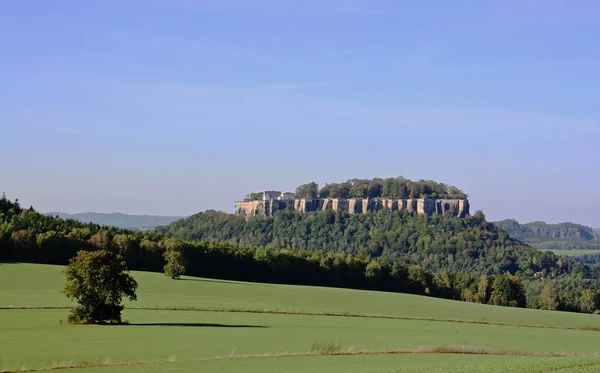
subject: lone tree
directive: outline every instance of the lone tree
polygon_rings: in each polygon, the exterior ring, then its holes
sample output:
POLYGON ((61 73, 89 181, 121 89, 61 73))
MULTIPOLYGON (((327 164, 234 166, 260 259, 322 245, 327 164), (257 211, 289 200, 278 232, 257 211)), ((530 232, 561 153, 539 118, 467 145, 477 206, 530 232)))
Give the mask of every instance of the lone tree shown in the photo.
POLYGON ((128 274, 126 264, 122 257, 106 250, 86 251, 81 250, 77 253, 76 257, 72 258, 65 271, 67 281, 64 291, 65 295, 80 304, 71 310, 67 321, 72 324, 85 323, 121 323, 121 312, 124 307, 120 304, 124 295, 131 300, 136 300, 137 282, 128 274))

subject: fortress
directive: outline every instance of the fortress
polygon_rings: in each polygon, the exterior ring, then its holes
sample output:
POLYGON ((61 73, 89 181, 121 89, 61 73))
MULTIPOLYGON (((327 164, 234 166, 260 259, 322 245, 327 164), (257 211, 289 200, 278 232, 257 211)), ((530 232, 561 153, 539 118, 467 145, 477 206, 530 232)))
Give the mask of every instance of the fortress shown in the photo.
POLYGON ((429 215, 450 213, 455 216, 464 217, 468 215, 470 206, 467 199, 441 199, 431 198, 409 199, 377 198, 354 198, 348 199, 326 198, 297 198, 291 193, 283 193, 276 191, 265 191, 262 200, 248 200, 236 202, 235 214, 245 216, 273 216, 277 211, 286 210, 292 210, 300 212, 309 212, 323 210, 343 211, 352 214, 359 214, 378 211, 384 209, 390 209, 391 211, 406 210, 410 213, 422 215, 429 215))

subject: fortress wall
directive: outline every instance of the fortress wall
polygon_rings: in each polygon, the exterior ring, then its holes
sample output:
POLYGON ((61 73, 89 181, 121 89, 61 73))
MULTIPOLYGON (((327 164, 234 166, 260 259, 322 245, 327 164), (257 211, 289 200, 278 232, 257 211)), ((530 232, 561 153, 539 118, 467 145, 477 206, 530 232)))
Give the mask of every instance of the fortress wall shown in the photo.
POLYGON ((317 198, 313 199, 278 200, 268 201, 244 201, 236 203, 235 214, 246 216, 255 216, 259 215, 272 216, 278 211, 283 210, 293 210, 301 212, 308 212, 322 210, 344 211, 353 214, 359 214, 369 212, 375 212, 384 209, 389 209, 392 211, 405 210, 413 214, 425 215, 442 214, 449 213, 455 216, 464 217, 470 214, 470 206, 467 199, 435 199, 431 198, 417 199, 396 199, 366 198, 344 199, 317 198))

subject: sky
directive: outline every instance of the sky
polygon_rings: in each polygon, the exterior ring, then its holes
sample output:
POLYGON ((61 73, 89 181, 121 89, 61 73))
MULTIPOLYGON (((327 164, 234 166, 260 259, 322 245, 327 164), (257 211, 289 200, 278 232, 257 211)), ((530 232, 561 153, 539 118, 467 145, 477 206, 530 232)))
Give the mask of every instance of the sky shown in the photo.
POLYGON ((311 180, 321 184, 356 178, 403 176, 413 179, 431 179, 458 186, 469 194, 472 210, 482 210, 490 221, 516 217, 518 221, 576 222, 600 228, 600 47, 600 4, 596 1, 516 1, 284 0, 106 0, 97 2, 66 0, 1 0, 0 15, 0 190, 41 212, 115 212, 183 216, 210 209, 233 212, 235 202, 251 191, 292 189, 311 180))

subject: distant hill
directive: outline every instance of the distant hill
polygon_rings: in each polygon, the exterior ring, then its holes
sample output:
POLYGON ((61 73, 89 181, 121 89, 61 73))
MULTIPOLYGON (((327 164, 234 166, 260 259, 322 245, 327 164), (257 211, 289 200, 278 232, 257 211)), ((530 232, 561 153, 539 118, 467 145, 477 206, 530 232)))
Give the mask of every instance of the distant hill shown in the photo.
POLYGON ((540 221, 522 224, 513 219, 508 219, 503 221, 493 222, 496 226, 507 232, 510 236, 523 242, 534 246, 539 249, 566 250, 600 250, 600 231, 583 225, 568 222, 556 224, 548 224, 540 221))
POLYGON ((164 216, 142 215, 131 215, 120 213, 94 213, 94 212, 74 214, 70 214, 58 212, 52 212, 44 214, 46 215, 58 216, 63 219, 73 219, 85 223, 94 223, 106 226, 112 226, 131 229, 140 230, 152 229, 158 226, 167 225, 183 218, 184 217, 164 216))

